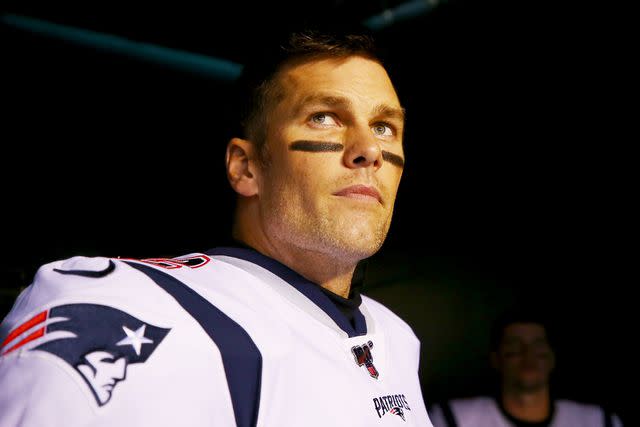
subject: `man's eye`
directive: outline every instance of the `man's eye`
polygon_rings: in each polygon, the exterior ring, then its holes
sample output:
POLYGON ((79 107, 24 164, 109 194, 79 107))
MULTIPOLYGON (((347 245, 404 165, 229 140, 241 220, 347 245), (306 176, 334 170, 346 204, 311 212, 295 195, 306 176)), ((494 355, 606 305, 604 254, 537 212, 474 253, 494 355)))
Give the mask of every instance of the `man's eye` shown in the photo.
POLYGON ((329 114, 325 113, 318 113, 313 115, 311 119, 314 124, 322 125, 325 126, 329 126, 336 125, 337 123, 333 116, 329 114))
POLYGON ((384 123, 378 123, 373 126, 372 129, 374 133, 375 134, 381 136, 393 136, 394 134, 393 128, 389 125, 384 123))

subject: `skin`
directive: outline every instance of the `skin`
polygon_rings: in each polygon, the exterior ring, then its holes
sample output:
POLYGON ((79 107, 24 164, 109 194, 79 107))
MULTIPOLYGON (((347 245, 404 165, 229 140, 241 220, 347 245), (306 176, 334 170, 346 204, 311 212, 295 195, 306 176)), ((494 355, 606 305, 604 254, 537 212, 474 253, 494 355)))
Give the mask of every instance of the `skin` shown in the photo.
POLYGON ((555 364, 555 356, 549 344, 544 327, 534 323, 514 323, 505 328, 499 348, 491 354, 492 363, 499 373, 502 380, 502 402, 505 409, 514 417, 525 421, 536 422, 546 419, 550 412, 551 401, 550 397, 549 378, 555 364))
POLYGON ((351 278, 358 261, 373 255, 381 246, 386 237, 391 221, 396 196, 402 173, 403 148, 402 141, 404 122, 403 111, 395 90, 385 70, 379 63, 360 56, 351 56, 346 58, 313 60, 288 66, 281 70, 277 76, 282 95, 269 113, 266 143, 267 158, 261 162, 254 144, 246 139, 234 138, 228 143, 226 160, 229 181, 239 196, 235 219, 234 236, 260 252, 283 263, 310 280, 344 297, 349 295, 351 278), (351 194, 335 194, 348 187, 359 184, 375 188, 381 196, 380 200, 373 197, 351 194), (384 161, 392 155, 396 162, 384 161))

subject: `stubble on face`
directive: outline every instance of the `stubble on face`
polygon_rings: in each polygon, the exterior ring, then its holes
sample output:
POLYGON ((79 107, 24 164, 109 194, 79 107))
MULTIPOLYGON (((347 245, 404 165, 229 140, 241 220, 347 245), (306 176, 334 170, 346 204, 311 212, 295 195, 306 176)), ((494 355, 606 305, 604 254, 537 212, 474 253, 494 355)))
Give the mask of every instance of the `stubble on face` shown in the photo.
MULTIPOLYGON (((393 206, 364 207, 360 210, 345 205, 353 202, 329 195, 331 192, 351 184, 337 185, 333 189, 325 188, 326 199, 317 199, 311 196, 313 191, 306 192, 304 188, 289 185, 293 180, 297 180, 301 176, 292 176, 290 180, 278 178, 279 185, 271 190, 271 196, 267 197, 263 214, 270 219, 265 222, 267 235, 284 242, 291 247, 306 251, 328 254, 349 262, 357 261, 369 257, 379 250, 385 240, 391 221, 393 206), (385 214, 375 214, 370 211, 384 208, 385 214)), ((381 192, 386 192, 381 185, 377 185, 381 192)), ((313 177, 308 177, 307 182, 313 182, 313 177)), ((265 178, 269 180, 269 173, 265 172, 265 178)))
MULTIPOLYGON (((386 172, 376 172, 371 168, 350 169, 343 166, 343 151, 327 150, 323 152, 290 152, 289 146, 309 135, 304 130, 284 124, 281 129, 274 125, 266 143, 266 158, 261 191, 262 204, 260 214, 266 236, 276 241, 272 246, 288 246, 290 250, 298 250, 325 254, 334 259, 348 263, 353 263, 370 256, 379 250, 383 243, 390 227, 395 197, 401 174, 398 170, 398 165, 386 164, 386 172), (367 203, 333 195, 337 191, 355 184, 374 185, 383 196, 383 204, 367 203)), ((381 78, 382 67, 372 62, 364 65, 367 81, 377 80, 381 78)), ((385 100, 391 99, 397 103, 392 85, 373 88, 385 100)), ((288 86, 296 79, 283 79, 283 92, 294 93, 300 88, 288 86)), ((347 96, 361 96, 346 89, 347 96)), ((351 81, 344 81, 344 87, 353 87, 351 81)), ((307 79, 310 73, 319 72, 312 69, 305 71, 307 79)), ((282 110, 280 116, 287 116, 287 110, 282 110)), ((329 138, 325 142, 337 141, 329 138)), ((370 93, 365 89, 361 93, 370 93)))

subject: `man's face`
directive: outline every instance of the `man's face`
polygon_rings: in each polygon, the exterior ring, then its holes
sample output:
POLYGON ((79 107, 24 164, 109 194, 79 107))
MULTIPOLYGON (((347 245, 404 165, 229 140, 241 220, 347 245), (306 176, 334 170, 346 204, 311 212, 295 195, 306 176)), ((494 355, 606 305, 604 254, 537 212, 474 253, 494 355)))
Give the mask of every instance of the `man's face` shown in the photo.
POLYGON ((502 375, 504 385, 512 390, 529 391, 535 391, 548 386, 549 377, 554 365, 554 355, 547 339, 544 326, 533 323, 516 323, 506 327, 498 352, 494 356, 494 363, 502 375))
POLYGON ((402 141, 404 118, 397 95, 384 68, 376 62, 360 57, 318 60, 288 67, 279 74, 281 96, 267 117, 267 166, 261 169, 259 184, 260 215, 267 235, 291 247, 338 256, 350 261, 368 257, 379 249, 385 238, 390 225, 396 195, 402 173, 403 148, 402 141))

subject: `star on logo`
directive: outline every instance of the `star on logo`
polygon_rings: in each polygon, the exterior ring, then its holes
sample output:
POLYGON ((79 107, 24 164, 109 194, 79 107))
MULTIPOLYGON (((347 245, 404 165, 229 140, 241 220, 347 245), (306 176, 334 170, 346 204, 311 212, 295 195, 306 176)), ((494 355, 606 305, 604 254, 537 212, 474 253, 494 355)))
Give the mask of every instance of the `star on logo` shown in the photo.
POLYGON ((135 332, 125 326, 122 327, 127 336, 115 344, 119 346, 126 345, 131 345, 134 349, 137 355, 140 355, 141 346, 144 344, 153 343, 153 341, 145 337, 144 336, 146 325, 145 323, 139 328, 135 332))

